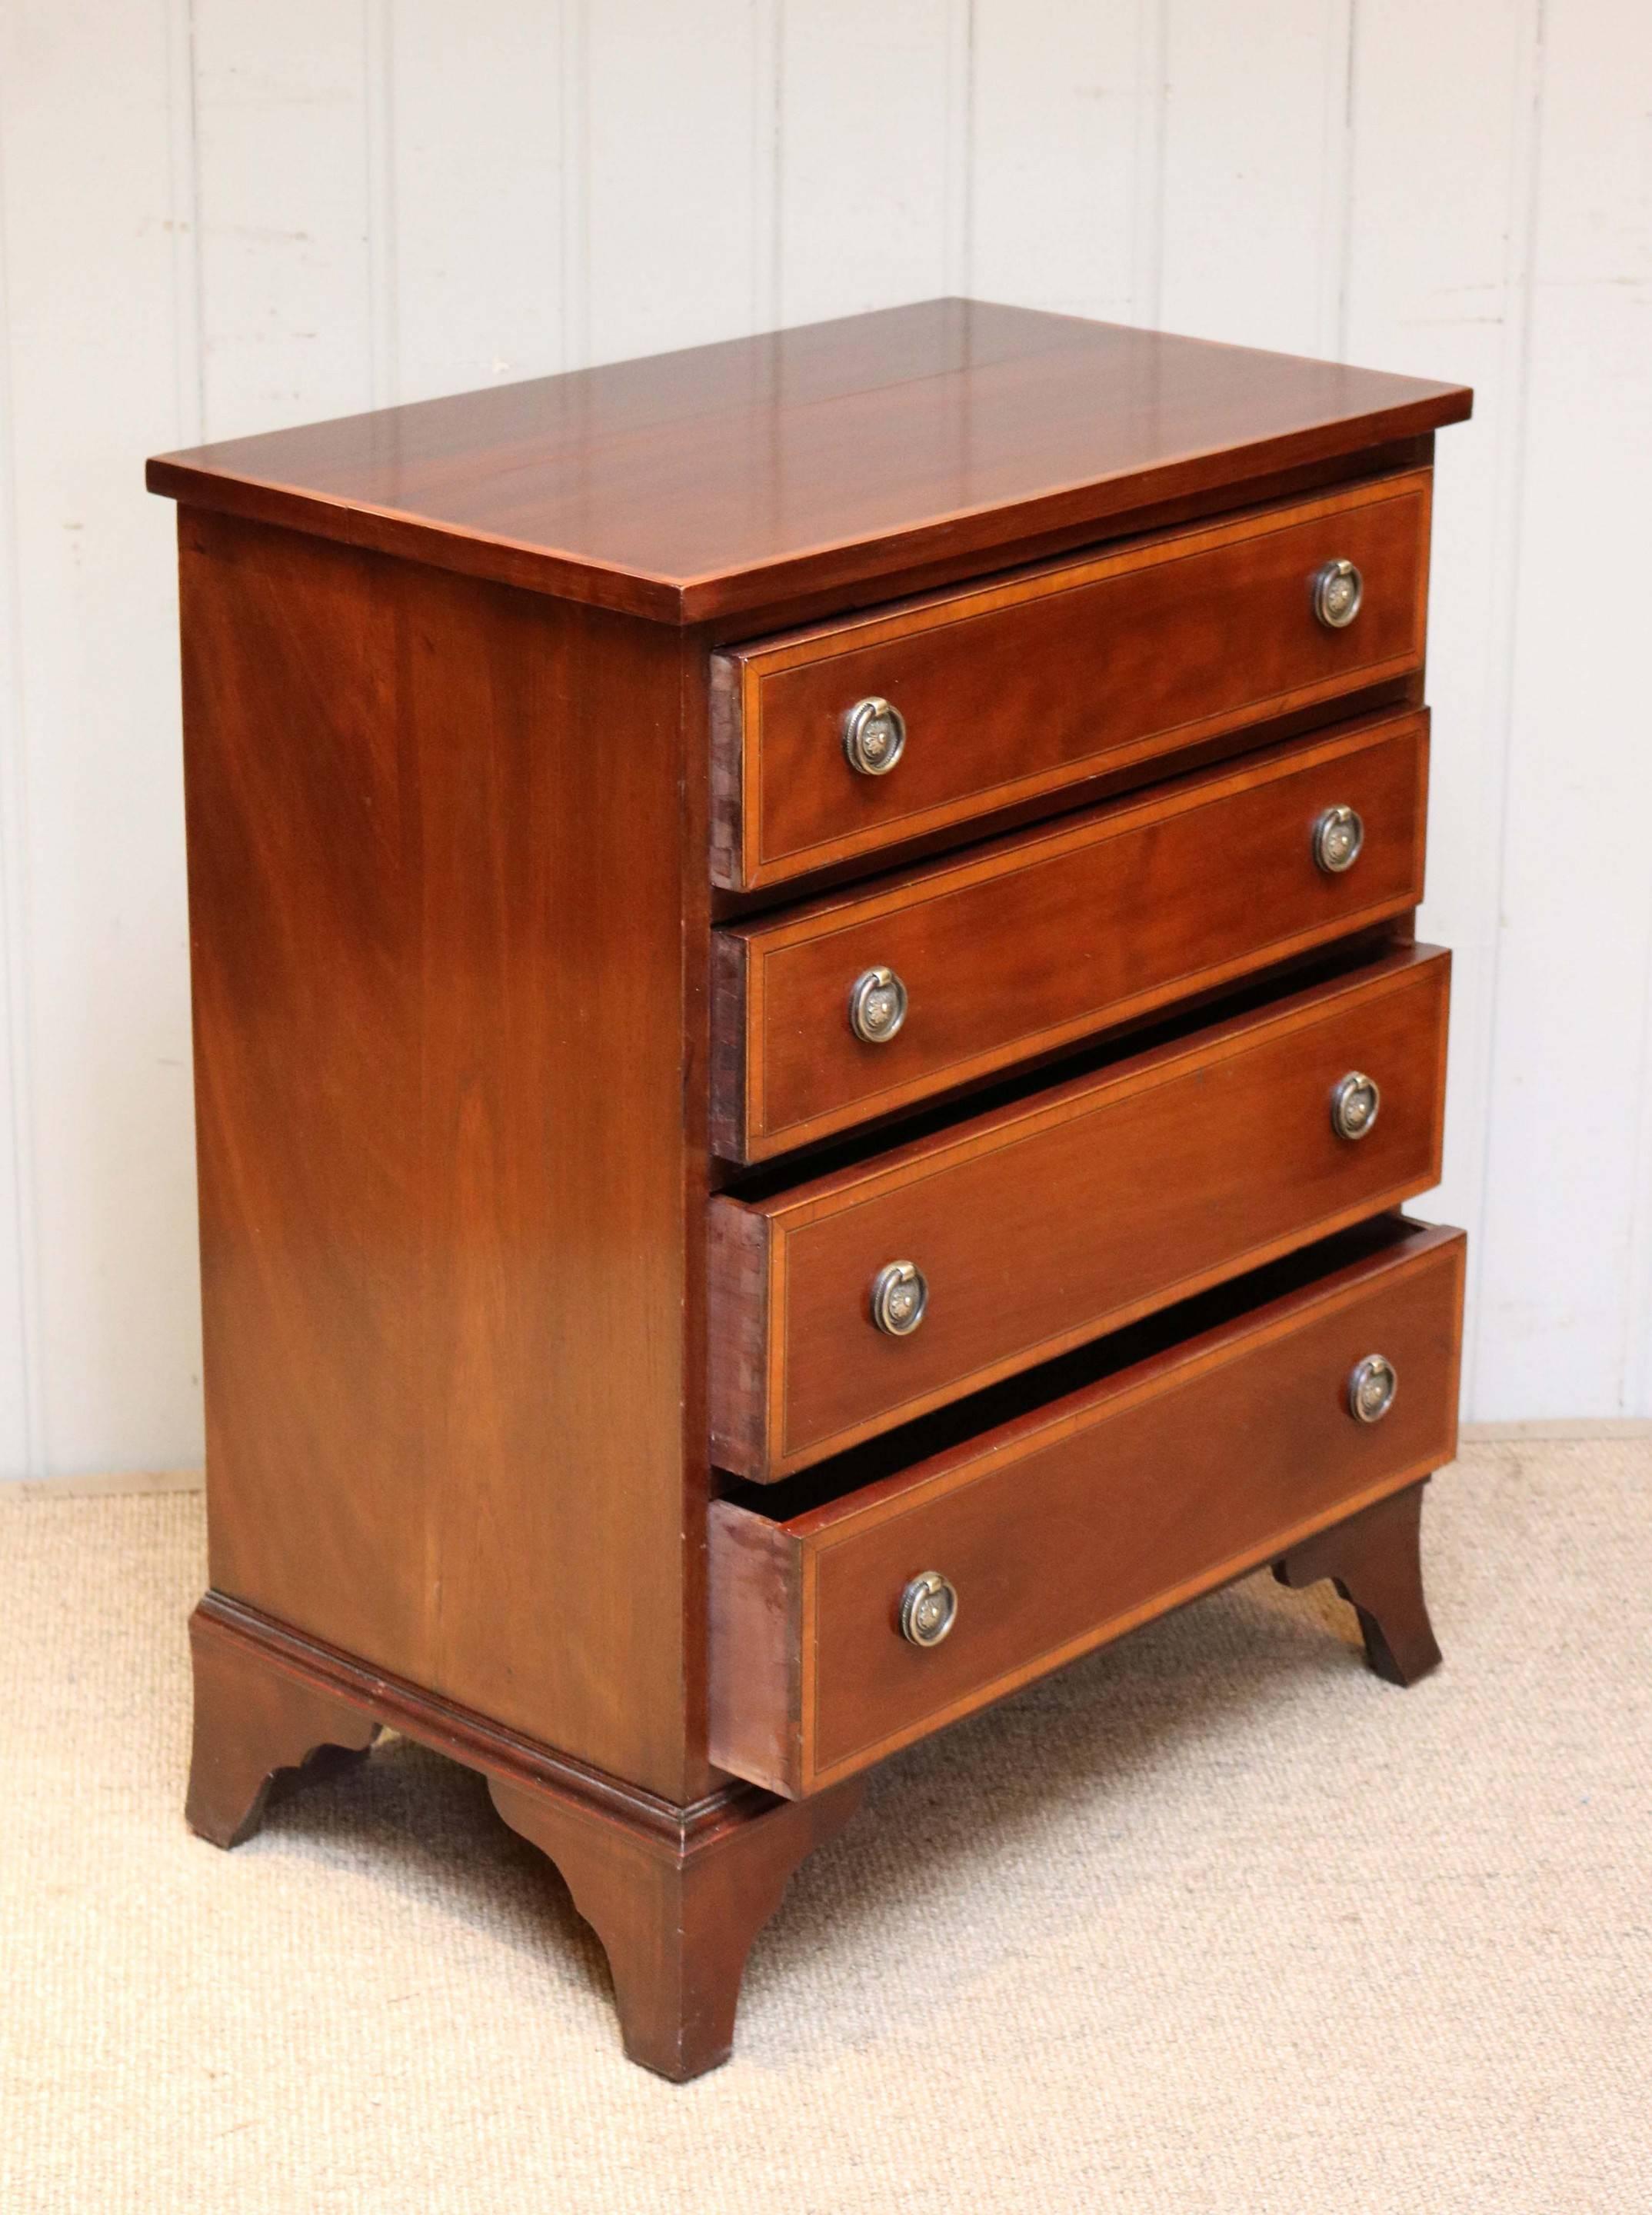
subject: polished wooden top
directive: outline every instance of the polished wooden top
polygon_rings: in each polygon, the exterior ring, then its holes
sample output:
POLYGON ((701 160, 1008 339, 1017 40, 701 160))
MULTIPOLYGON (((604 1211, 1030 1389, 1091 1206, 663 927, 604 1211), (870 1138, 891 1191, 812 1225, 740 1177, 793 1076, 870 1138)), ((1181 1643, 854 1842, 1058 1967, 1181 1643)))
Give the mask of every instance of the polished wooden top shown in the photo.
POLYGON ((1468 389, 986 303, 947 298, 201 447, 150 462, 150 488, 177 499, 668 622, 699 622, 826 591, 852 592, 923 564, 965 561, 1143 507, 1430 431, 1470 414, 1468 389))

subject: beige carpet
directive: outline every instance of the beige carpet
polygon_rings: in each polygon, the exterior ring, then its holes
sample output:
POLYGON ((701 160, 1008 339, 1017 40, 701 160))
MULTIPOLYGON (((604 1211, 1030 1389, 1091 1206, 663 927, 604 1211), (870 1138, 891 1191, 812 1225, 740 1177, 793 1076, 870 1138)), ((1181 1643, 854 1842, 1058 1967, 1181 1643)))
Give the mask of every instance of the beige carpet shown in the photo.
POLYGON ((1383 1687, 1356 1665, 1350 1617, 1324 1589, 1297 1597, 1252 1579, 894 1763, 844 1839, 806 1868, 752 1959, 734 2062, 678 2090, 622 2061, 600 1954, 541 1861, 495 1821, 476 1781, 406 1742, 276 1809, 261 1838, 228 1856, 187 1836, 181 1816, 188 1721, 183 1618, 201 1580, 201 1502, 194 1496, 0 1500, 1 1817, 0 2209, 23 2211, 667 2211, 1081 2210, 1645 2212, 1652 2205, 1652 1441, 1477 1446, 1432 1488, 1425 1538, 1445 1669, 1409 1694, 1383 1687))

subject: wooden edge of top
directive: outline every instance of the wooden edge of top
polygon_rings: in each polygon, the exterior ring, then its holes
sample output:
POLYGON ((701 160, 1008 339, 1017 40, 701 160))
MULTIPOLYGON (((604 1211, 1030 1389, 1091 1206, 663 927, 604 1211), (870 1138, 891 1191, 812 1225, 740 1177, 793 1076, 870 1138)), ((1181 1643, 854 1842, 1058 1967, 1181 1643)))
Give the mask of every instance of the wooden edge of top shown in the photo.
POLYGON ((759 566, 679 580, 686 622, 704 621, 798 598, 823 588, 860 585, 949 557, 980 555, 969 568, 977 573, 1011 565, 1020 544, 1045 534, 1117 523, 1134 512, 1193 494, 1388 445, 1469 419, 1473 406, 1471 388, 1442 386, 1427 396, 1384 410, 1329 420, 1271 439, 1194 451, 1155 467, 1047 488, 1020 500, 963 510, 897 533, 824 544, 759 566))
POLYGON ((609 560, 504 538, 421 516, 212 469, 183 452, 151 457, 144 469, 147 490, 178 503, 256 520, 454 572, 679 627, 757 611, 824 590, 866 586, 937 561, 957 561, 961 577, 1007 565, 1020 544, 1041 534, 1115 524, 1137 509, 1425 433, 1471 417, 1472 389, 1442 383, 1387 408, 1324 420, 1268 439, 1196 451, 1155 466, 1046 488, 1021 500, 958 511, 901 531, 823 543, 754 565, 683 578, 635 569, 609 560))
POLYGON ((696 618, 685 611, 684 582, 455 526, 414 514, 342 500, 292 486, 232 475, 202 466, 183 453, 151 456, 145 464, 145 488, 180 504, 260 522, 464 574, 682 627, 696 618))

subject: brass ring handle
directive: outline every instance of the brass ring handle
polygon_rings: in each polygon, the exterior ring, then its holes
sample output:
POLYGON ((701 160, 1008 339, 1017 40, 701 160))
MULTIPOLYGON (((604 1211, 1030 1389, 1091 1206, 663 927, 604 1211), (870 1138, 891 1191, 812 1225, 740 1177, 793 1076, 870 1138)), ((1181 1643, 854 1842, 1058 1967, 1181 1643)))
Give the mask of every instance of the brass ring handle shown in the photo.
POLYGON ((851 767, 859 774, 880 777, 893 770, 903 752, 907 734, 903 716, 887 699, 875 696, 862 699, 849 709, 844 719, 843 740, 845 755, 851 767))
POLYGON ((904 983, 896 972, 880 965, 864 971, 856 980, 850 993, 849 1013, 851 1027, 856 1036, 868 1045, 882 1045, 893 1040, 901 1029, 907 1014, 908 997, 904 983))
POLYGON ((900 1338, 912 1335, 923 1321, 927 1304, 928 1285, 921 1270, 910 1261, 899 1261, 882 1267, 873 1281, 870 1299, 872 1320, 880 1331, 900 1338))
POLYGON ((900 1634, 911 1643, 925 1649, 938 1646, 949 1634, 957 1618, 958 1596, 955 1588, 939 1572, 929 1571, 912 1578, 901 1594, 899 1614, 900 1634))
POLYGON ((1350 1374, 1348 1389, 1348 1410, 1357 1422, 1368 1426, 1381 1421, 1391 1410, 1397 1390, 1397 1373, 1392 1364, 1380 1353, 1364 1357, 1350 1374))
POLYGON ((1358 859, 1364 844, 1365 826, 1358 812, 1349 806, 1339 805, 1326 808, 1318 817, 1313 827, 1312 850, 1315 865, 1326 874, 1340 874, 1350 868, 1358 859))
POLYGON ((1360 1071, 1348 1072, 1335 1087, 1331 1099, 1331 1124, 1337 1137, 1355 1142, 1366 1137, 1378 1120, 1381 1100, 1380 1090, 1375 1081, 1360 1071))
POLYGON ((1360 611, 1363 593, 1363 578, 1356 564, 1344 557, 1327 561, 1314 575, 1312 588, 1313 613, 1323 626, 1333 629, 1342 629, 1352 623, 1360 611))

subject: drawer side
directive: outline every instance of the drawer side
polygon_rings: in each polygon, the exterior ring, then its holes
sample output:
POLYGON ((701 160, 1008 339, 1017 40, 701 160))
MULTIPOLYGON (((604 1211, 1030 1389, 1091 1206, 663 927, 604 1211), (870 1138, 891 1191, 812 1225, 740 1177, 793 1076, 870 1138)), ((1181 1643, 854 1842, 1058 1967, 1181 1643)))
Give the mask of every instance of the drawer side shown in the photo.
POLYGON ((720 1500, 711 1502, 709 1517, 710 1758, 715 1765, 782 1795, 792 1795, 802 1768, 801 1719, 803 1707, 801 1576, 798 1544, 784 1528, 720 1500))

